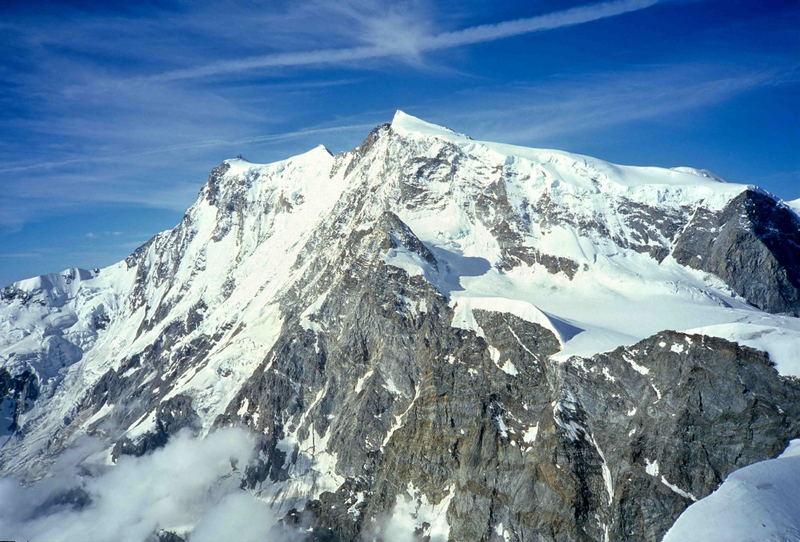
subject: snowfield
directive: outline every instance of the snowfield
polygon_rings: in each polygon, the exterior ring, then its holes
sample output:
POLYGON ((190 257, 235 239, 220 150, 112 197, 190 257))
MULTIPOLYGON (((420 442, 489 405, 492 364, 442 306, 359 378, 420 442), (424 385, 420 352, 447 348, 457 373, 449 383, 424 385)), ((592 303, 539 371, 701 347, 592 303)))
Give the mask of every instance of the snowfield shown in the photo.
POLYGON ((664 538, 664 542, 793 542, 800 540, 800 440, 794 440, 783 454, 777 458, 757 463, 733 472, 718 490, 690 506, 680 517, 664 538))

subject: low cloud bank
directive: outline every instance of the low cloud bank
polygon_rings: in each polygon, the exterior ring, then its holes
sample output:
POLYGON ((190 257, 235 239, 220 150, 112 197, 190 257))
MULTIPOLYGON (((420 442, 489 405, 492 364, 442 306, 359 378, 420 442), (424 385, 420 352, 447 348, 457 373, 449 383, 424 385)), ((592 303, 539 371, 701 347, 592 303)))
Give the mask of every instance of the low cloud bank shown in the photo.
POLYGON ((239 488, 243 468, 252 459, 255 449, 253 437, 241 429, 221 429, 201 440, 182 433, 174 436, 165 447, 143 457, 124 456, 114 465, 92 475, 85 467, 57 468, 55 476, 23 488, 15 478, 0 479, 0 539, 51 542, 85 540, 96 542, 150 542, 154 533, 162 529, 177 533, 191 542, 206 542, 223 540, 284 542, 285 536, 269 530, 277 521, 267 505, 239 488))

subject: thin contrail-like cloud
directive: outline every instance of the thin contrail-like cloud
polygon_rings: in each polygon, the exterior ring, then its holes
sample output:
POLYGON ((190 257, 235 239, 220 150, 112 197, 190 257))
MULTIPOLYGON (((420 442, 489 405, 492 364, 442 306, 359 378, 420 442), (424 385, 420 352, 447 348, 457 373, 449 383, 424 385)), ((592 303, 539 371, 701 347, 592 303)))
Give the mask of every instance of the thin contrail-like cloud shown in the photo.
POLYGON ((509 37, 581 24, 644 9, 656 4, 661 0, 612 0, 612 1, 577 7, 544 15, 492 24, 480 25, 457 31, 443 33, 427 39, 424 43, 427 50, 447 48, 492 41, 509 37))
POLYGON ((232 140, 219 139, 196 141, 149 149, 137 152, 116 153, 108 155, 81 157, 56 161, 40 162, 10 167, 0 168, 0 173, 12 173, 32 170, 53 168, 75 164, 118 161, 122 158, 140 157, 184 150, 189 150, 209 147, 238 145, 289 140, 308 136, 348 131, 362 130, 374 127, 374 123, 362 123, 318 128, 313 128, 273 134, 245 137, 232 140))
MULTIPOLYGON (((486 42, 531 33, 581 24, 644 9, 656 4, 661 0, 612 0, 607 2, 577 7, 544 15, 492 24, 475 26, 457 31, 446 32, 431 36, 422 36, 413 43, 416 53, 486 42)), ((371 45, 336 49, 323 49, 301 52, 264 55, 216 62, 197 67, 170 71, 144 78, 148 81, 167 81, 198 78, 268 67, 281 67, 336 63, 394 56, 404 52, 393 48, 371 45)))

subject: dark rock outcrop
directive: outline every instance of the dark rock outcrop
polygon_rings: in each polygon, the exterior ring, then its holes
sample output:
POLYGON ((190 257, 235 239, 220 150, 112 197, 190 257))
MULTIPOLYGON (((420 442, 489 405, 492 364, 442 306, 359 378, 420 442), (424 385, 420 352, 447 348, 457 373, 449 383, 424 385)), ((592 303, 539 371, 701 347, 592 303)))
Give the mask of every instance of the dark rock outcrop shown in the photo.
POLYGON ((195 435, 201 428, 200 419, 192 407, 192 398, 182 395, 178 395, 160 403, 156 409, 154 429, 145 433, 133 441, 126 437, 116 443, 112 451, 112 459, 116 460, 119 456, 126 455, 141 456, 165 445, 171 436, 182 430, 186 430, 195 435))
POLYGON ((792 210, 776 202, 772 197, 749 189, 731 201, 721 212, 713 213, 700 207, 676 241, 672 254, 679 263, 716 275, 751 304, 765 311, 800 315, 800 219, 792 210))
POLYGON ((0 435, 12 433, 18 429, 18 422, 20 415, 26 411, 39 394, 38 379, 32 371, 28 370, 13 374, 5 368, 0 368, 0 435))

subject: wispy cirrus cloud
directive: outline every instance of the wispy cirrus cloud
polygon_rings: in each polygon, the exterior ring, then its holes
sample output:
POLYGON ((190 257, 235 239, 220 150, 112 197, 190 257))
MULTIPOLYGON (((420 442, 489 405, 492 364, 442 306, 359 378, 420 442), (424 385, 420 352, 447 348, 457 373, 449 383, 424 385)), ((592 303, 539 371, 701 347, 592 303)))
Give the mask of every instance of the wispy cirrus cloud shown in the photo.
POLYGON ((605 128, 637 121, 660 118, 673 114, 722 103, 739 95, 758 88, 787 86, 800 81, 800 64, 789 62, 768 68, 740 68, 717 64, 684 62, 661 65, 642 66, 635 69, 554 77, 534 85, 523 83, 476 87, 449 97, 447 101, 421 105, 421 112, 429 110, 432 116, 446 117, 461 130, 485 139, 539 146, 575 135, 595 137, 605 128))
POLYGON ((605 2, 576 7, 561 11, 533 17, 501 22, 502 23, 480 25, 456 31, 446 32, 423 40, 422 47, 426 49, 435 49, 461 46, 497 40, 534 32, 538 32, 582 24, 648 8, 657 4, 661 0, 614 0, 605 2))
POLYGON ((363 69, 363 60, 396 60, 419 66, 425 53, 593 21, 647 8, 658 0, 619 0, 590 4, 546 14, 447 31, 440 30, 433 4, 420 0, 389 4, 376 0, 350 0, 334 4, 314 0, 296 4, 275 4, 273 10, 229 0, 221 10, 218 5, 177 3, 178 12, 98 13, 72 20, 46 15, 12 24, 8 20, 0 24, 19 64, 17 69, 6 66, 10 84, 4 97, 11 109, 24 104, 22 115, 0 119, 0 130, 23 136, 9 139, 0 153, 0 170, 5 187, 0 224, 14 227, 48 210, 57 211, 88 203, 127 203, 179 210, 190 203, 209 166, 223 158, 253 148, 270 146, 276 159, 281 148, 289 153, 313 142, 354 142, 385 116, 377 112, 352 114, 346 123, 315 104, 317 96, 364 82, 354 76, 289 78, 281 69, 311 67, 332 63, 363 69), (270 67, 276 68, 272 81, 243 79, 239 76, 270 67), (183 166, 185 179, 154 185, 148 180, 155 176, 176 177, 183 166), (266 55, 241 55, 260 48, 275 51, 266 55), (174 17, 181 18, 183 32, 174 32, 174 17), (320 44, 320 48, 297 51, 304 44, 320 44), (209 56, 228 57, 214 62, 200 62, 209 56), (183 64, 190 68, 158 69, 183 64), (214 84, 205 84, 206 77, 214 75, 214 84), (315 106, 323 116, 314 119, 315 106), (303 119, 299 110, 313 117, 303 119), (179 165, 193 158, 192 165, 179 165))
POLYGON ((143 158, 154 155, 173 153, 179 151, 194 150, 218 147, 233 147, 257 143, 278 142, 344 132, 353 132, 366 130, 373 127, 375 123, 358 123, 320 127, 269 134, 256 135, 232 139, 211 139, 190 141, 167 146, 154 147, 132 153, 103 155, 95 156, 90 155, 66 160, 54 161, 35 162, 19 165, 0 167, 0 173, 14 173, 45 169, 51 169, 79 164, 103 163, 118 161, 122 158, 143 158))
MULTIPOLYGON (((33 109, 23 118, 4 121, 8 129, 35 133, 63 143, 30 159, 30 147, 10 144, 0 174, 24 178, 11 182, 30 199, 47 194, 35 187, 59 181, 59 186, 69 187, 56 208, 70 201, 129 201, 137 204, 150 197, 155 205, 177 208, 188 203, 184 196, 164 198, 161 190, 139 191, 136 184, 119 180, 122 168, 143 172, 151 165, 165 160, 168 166, 175 155, 207 152, 305 140, 314 137, 351 134, 350 140, 383 118, 377 116, 361 123, 303 122, 311 128, 285 130, 298 96, 305 101, 334 87, 359 83, 354 77, 275 81, 208 87, 202 84, 203 77, 236 74, 267 67, 295 68, 327 63, 353 65, 358 60, 395 58, 414 65, 424 53, 588 22, 650 7, 657 0, 611 0, 538 16, 439 32, 431 5, 420 1, 389 4, 373 0, 352 0, 335 4, 314 1, 261 13, 251 8, 242 14, 241 4, 230 3, 231 10, 211 13, 205 5, 181 15, 190 38, 227 44, 221 50, 246 51, 257 48, 256 35, 263 34, 262 46, 273 49, 292 43, 291 34, 301 35, 304 43, 340 43, 345 47, 325 47, 308 51, 287 51, 198 64, 199 54, 181 53, 186 36, 170 31, 170 18, 129 15, 97 15, 66 24, 49 17, 28 26, 2 24, 15 38, 13 47, 21 49, 27 66, 11 76, 18 102, 28 102, 33 109), (114 54, 129 58, 130 69, 104 65, 107 56, 114 54), (143 73, 162 64, 197 64, 190 68, 143 73), (96 185, 91 191, 71 189, 76 183, 96 185), (141 55, 136 53, 143 38, 148 42, 141 55), (89 166, 96 169, 83 175, 74 173, 89 166), (237 35, 230 32, 233 26, 242 29, 237 35)), ((32 216, 22 210, 5 214, 32 216)))
MULTIPOLYGON (((230 60, 225 60, 188 68, 167 71, 154 75, 143 77, 143 81, 170 81, 199 78, 273 67, 291 67, 350 62, 395 56, 417 58, 424 52, 450 48, 498 40, 515 36, 581 24, 644 9, 657 4, 660 0, 613 0, 606 2, 577 7, 553 13, 492 24, 480 25, 459 30, 429 35, 424 32, 426 21, 392 11, 388 15, 366 18, 356 9, 338 9, 343 13, 359 21, 368 31, 361 36, 369 45, 341 48, 332 48, 252 56, 230 60)), ((365 5, 358 5, 362 11, 365 5)))

